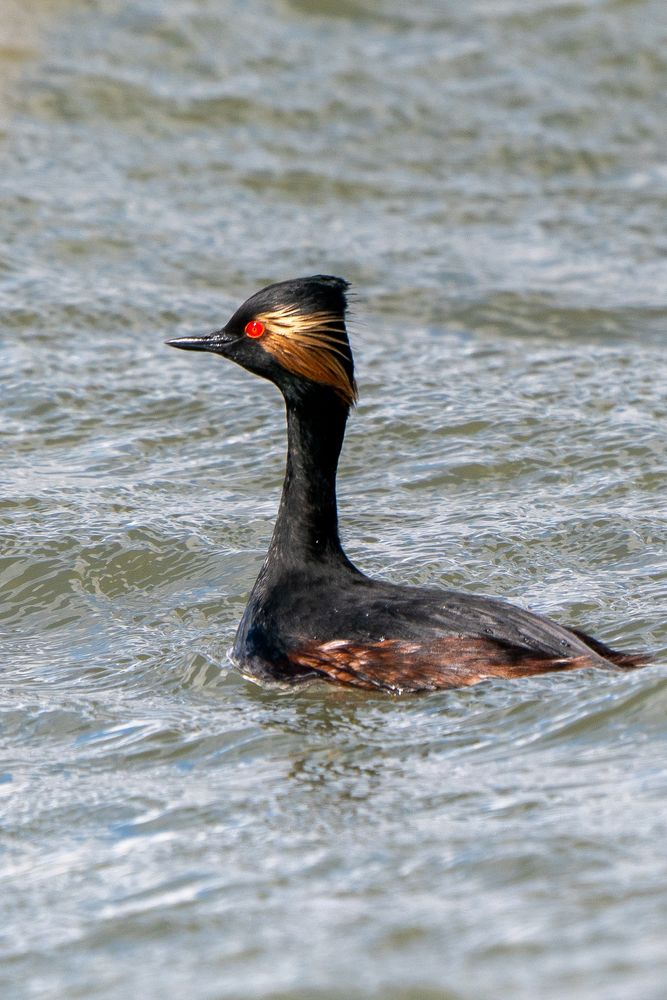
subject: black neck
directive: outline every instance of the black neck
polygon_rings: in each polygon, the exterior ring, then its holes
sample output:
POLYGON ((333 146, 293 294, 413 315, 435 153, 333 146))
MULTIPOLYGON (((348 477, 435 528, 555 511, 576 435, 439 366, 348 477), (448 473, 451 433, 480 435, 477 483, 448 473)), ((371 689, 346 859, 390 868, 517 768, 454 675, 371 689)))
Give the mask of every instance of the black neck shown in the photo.
POLYGON ((336 473, 348 415, 348 407, 329 389, 322 388, 317 392, 295 399, 286 398, 288 445, 286 470, 279 510, 267 559, 267 565, 277 562, 286 565, 308 562, 335 562, 349 564, 341 546, 338 534, 336 491, 336 473))

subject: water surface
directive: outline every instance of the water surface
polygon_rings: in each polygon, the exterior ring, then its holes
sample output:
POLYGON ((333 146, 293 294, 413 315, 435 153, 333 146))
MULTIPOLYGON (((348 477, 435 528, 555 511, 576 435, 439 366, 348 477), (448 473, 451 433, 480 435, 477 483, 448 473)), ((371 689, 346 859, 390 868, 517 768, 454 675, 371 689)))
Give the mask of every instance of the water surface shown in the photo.
POLYGON ((664 6, 656 0, 477 0, 473 3, 274 0, 269 2, 53 0, 29 18, 9 3, 0 38, 2 435, 0 486, 1 688, 0 984, 5 998, 142 997, 420 1000, 488 997, 663 998, 667 972, 666 517, 667 466, 665 42, 664 6), (211 330, 262 283, 319 271, 343 274, 356 285, 351 327, 361 398, 343 453, 340 493, 343 534, 351 557, 372 574, 506 596, 627 648, 653 648, 657 665, 630 675, 583 672, 398 701, 322 688, 284 695, 259 690, 230 670, 226 652, 269 539, 282 472, 285 430, 276 390, 213 358, 168 351, 164 338, 211 330))

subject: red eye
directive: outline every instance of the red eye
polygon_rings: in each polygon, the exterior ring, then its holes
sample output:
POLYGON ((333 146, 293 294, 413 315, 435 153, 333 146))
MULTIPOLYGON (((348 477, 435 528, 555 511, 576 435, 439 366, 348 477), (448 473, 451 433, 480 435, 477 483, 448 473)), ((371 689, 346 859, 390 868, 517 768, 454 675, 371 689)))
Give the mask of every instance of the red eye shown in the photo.
POLYGON ((245 332, 248 337, 255 338, 261 337, 265 331, 264 324, 257 320, 252 320, 245 325, 245 332))

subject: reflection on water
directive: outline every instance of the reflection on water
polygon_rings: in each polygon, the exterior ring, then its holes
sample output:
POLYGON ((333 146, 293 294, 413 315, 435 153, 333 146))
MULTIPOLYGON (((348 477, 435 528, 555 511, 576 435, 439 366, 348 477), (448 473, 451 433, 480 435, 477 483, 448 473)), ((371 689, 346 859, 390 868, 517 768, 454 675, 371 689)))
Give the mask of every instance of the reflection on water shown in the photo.
POLYGON ((3 649, 0 787, 3 826, 0 981, 3 997, 140 996, 354 998, 663 996, 664 920, 665 684, 665 270, 664 58, 658 2, 492 3, 305 2, 222 4, 58 0, 30 12, 9 3, 0 19, 3 233, 0 263, 3 464, 0 479, 0 632, 3 649), (352 331, 362 397, 344 448, 340 493, 343 533, 352 558, 371 573, 505 595, 624 647, 656 649, 656 665, 630 676, 586 672, 398 701, 318 687, 284 695, 253 688, 229 668, 227 651, 270 534, 282 470, 285 431, 275 390, 212 358, 183 358, 161 346, 166 337, 213 329, 261 283, 318 271, 341 273, 355 283, 352 331))

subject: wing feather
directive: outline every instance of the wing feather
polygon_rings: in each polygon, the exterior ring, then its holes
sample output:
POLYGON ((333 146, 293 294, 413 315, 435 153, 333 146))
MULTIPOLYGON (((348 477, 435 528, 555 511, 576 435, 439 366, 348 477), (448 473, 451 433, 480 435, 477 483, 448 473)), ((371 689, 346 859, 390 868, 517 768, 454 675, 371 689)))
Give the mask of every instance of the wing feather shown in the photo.
POLYGON ((471 637, 447 636, 425 644, 403 640, 387 639, 369 643, 341 640, 325 642, 309 642, 287 653, 290 663, 299 670, 310 669, 325 680, 370 690, 379 690, 394 694, 414 693, 472 685, 491 678, 516 678, 556 671, 564 671, 599 666, 599 660, 597 656, 556 657, 493 640, 471 637))

